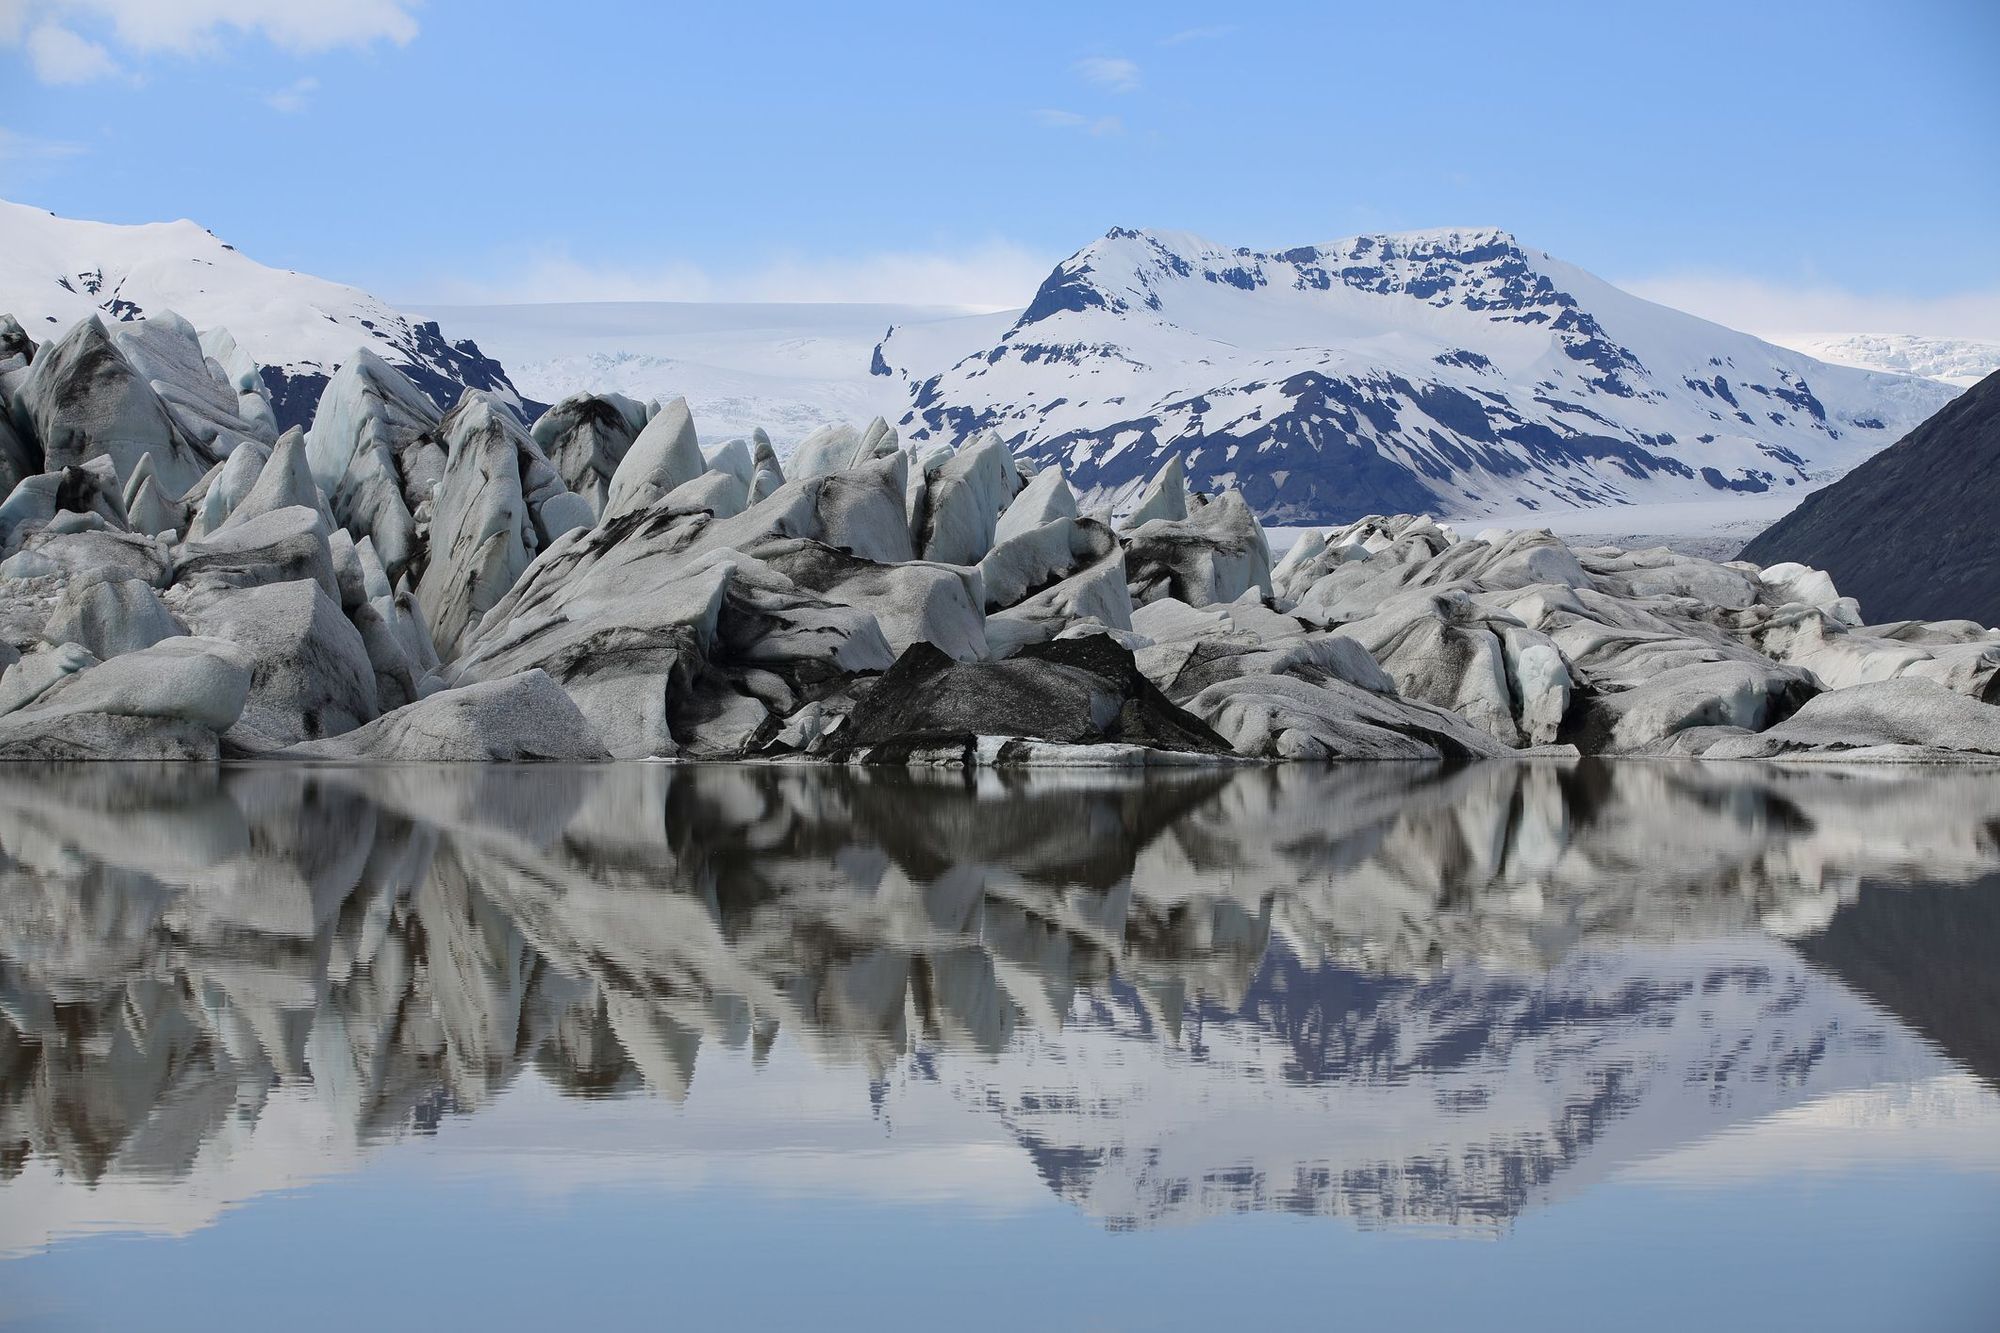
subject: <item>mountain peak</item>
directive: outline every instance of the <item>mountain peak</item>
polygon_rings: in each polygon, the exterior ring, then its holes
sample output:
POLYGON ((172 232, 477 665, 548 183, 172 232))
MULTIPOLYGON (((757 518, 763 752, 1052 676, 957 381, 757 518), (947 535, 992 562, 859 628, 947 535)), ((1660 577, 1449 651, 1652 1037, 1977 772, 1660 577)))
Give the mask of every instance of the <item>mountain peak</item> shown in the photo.
POLYGON ((1252 293, 1265 288, 1326 292, 1340 285, 1384 295, 1401 294, 1441 306, 1467 296, 1473 309, 1535 301, 1565 304, 1552 282, 1536 270, 1512 233, 1496 227, 1451 228, 1359 235, 1331 242, 1268 252, 1244 247, 1225 247, 1188 232, 1116 226, 1052 270, 1014 328, 1018 331, 1057 315, 1097 310, 1118 314, 1142 309, 1165 314, 1171 288, 1184 283, 1208 283, 1252 293))
POLYGON ((444 409, 469 387, 494 391, 513 406, 521 403, 502 367, 468 343, 448 341, 434 324, 404 315, 368 293, 346 285, 258 264, 190 218, 130 225, 63 218, 39 209, 0 200, 0 313, 13 313, 40 342, 92 316, 115 323, 149 320, 174 310, 200 329, 225 328, 263 375, 281 426, 305 424, 328 377, 361 347, 394 365, 444 409))
POLYGON ((1013 447, 1060 465, 1101 504, 1123 505, 1170 456, 1180 456, 1197 488, 1239 487, 1263 517, 1283 522, 1343 522, 1371 511, 1487 512, 1691 500, 1808 486, 1847 468, 1938 408, 1951 394, 1944 385, 1836 367, 1634 297, 1489 225, 1368 234, 1276 251, 1223 246, 1190 233, 1116 226, 1056 267, 999 343, 916 385, 903 436, 917 442, 995 430, 1013 447))

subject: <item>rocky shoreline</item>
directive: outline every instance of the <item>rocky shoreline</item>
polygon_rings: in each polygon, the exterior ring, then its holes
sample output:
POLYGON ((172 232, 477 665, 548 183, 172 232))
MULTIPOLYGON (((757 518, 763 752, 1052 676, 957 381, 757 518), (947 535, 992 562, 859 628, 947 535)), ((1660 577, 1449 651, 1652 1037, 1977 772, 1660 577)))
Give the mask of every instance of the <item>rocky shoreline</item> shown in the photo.
POLYGON ((685 404, 574 396, 525 428, 507 404, 476 390, 443 415, 392 367, 363 352, 330 378, 309 431, 279 431, 263 381, 228 338, 168 316, 108 326, 93 318, 39 348, 11 318, 0 329, 0 759, 594 760, 603 758, 980 765, 1486 758, 1549 753, 1718 759, 1985 760, 2000 758, 2000 632, 1965 620, 1871 625, 1819 570, 1707 560, 1671 551, 1567 546, 1545 531, 1462 535, 1426 517, 1385 515, 1305 536, 1275 564, 1256 516, 1237 492, 1191 493, 1171 460, 1122 520, 1083 514, 1060 471, 1035 469, 992 434, 911 452, 884 422, 818 431, 782 461, 763 434, 703 451, 685 404))

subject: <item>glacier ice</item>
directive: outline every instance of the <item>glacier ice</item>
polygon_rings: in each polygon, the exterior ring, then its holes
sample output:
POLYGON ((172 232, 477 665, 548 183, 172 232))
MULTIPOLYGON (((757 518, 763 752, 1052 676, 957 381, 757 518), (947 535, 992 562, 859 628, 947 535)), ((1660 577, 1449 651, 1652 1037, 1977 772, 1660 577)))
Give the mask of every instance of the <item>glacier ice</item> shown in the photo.
POLYGON ((258 372, 230 337, 165 315, 115 336, 91 320, 42 349, 8 329, 0 461, 14 476, 0 514, 1 756, 576 758, 804 758, 926 764, 1110 764, 1152 759, 1470 758, 1514 754, 1983 756, 2000 686, 2000 632, 1968 622, 1865 623, 1864 610, 1816 569, 1705 560, 1664 549, 1573 548, 1545 531, 1460 533, 1424 515, 1372 515, 1303 534, 1278 562, 1242 490, 1191 491, 1180 454, 1163 457, 1124 516, 1089 507, 1062 467, 1023 461, 997 432, 904 441, 887 421, 818 430, 784 461, 761 431, 703 450, 689 405, 579 394, 526 426, 505 394, 472 388, 445 414, 394 367, 364 351, 327 382, 311 432, 271 430, 258 372), (156 692, 120 708, 107 692, 149 662, 206 702, 177 708, 156 692))

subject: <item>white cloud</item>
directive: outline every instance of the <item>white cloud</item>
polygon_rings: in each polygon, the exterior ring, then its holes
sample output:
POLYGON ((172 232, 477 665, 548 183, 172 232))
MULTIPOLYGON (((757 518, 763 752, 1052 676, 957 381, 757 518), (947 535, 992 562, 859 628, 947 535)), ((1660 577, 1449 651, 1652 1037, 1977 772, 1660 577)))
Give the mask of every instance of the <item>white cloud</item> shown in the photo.
POLYGON ((271 108, 285 114, 295 114, 303 111, 310 102, 311 95, 317 91, 319 83, 316 78, 308 76, 297 80, 289 86, 267 94, 264 100, 271 108))
POLYGON ((1172 33, 1160 39, 1160 45, 1169 46, 1219 39, 1235 32, 1237 28, 1232 24, 1219 24, 1191 28, 1172 33))
POLYGON ((1113 93, 1124 94, 1136 91, 1141 85, 1140 69, 1136 62, 1126 58, 1097 56, 1079 60, 1075 66, 1076 71, 1086 80, 1113 93))
POLYGON ((1120 134, 1124 128, 1121 117, 1110 115, 1093 118, 1071 111, 1059 109, 1039 109, 1034 114, 1036 122, 1045 128, 1081 131, 1097 137, 1120 134))
POLYGON ((639 265, 603 265, 583 262, 562 248, 502 257, 489 267, 489 275, 450 279, 412 296, 435 304, 639 300, 709 302, 869 302, 955 306, 991 310, 1009 309, 1025 304, 1060 257, 998 239, 958 251, 901 250, 839 258, 783 254, 738 270, 721 270, 670 258, 639 265))
POLYGON ((46 83, 78 83, 115 75, 126 64, 154 54, 201 55, 216 52, 226 36, 257 35, 294 55, 386 41, 402 46, 416 37, 415 0, 0 0, 0 47, 24 47, 39 79, 46 83))
POLYGON ((25 48, 38 79, 45 84, 58 85, 86 83, 117 74, 119 67, 105 47, 56 24, 44 22, 33 28, 26 36, 25 48))
POLYGON ((196 51, 213 43, 224 30, 260 34, 274 44, 295 53, 310 53, 345 46, 364 46, 380 39, 405 45, 418 34, 412 0, 52 0, 65 7, 93 11, 110 20, 121 42, 136 50, 196 51))
POLYGON ((1634 294, 1778 342, 1800 336, 1846 333, 1910 334, 2000 341, 2000 290, 1971 291, 1935 297, 1860 294, 1825 285, 1786 285, 1744 275, 1697 270, 1623 281, 1618 284, 1634 294))

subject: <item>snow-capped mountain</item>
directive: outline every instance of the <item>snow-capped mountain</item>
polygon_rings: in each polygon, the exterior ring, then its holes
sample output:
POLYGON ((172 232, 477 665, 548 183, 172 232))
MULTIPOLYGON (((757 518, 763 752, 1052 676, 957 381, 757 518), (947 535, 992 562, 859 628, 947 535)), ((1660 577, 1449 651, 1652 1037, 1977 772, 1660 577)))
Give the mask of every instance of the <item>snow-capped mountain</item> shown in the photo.
POLYGON ((326 379, 361 346, 398 367, 443 407, 474 386, 525 409, 578 391, 621 392, 640 399, 683 396, 716 439, 764 427, 783 449, 820 426, 886 416, 918 447, 994 428, 1017 447, 1064 464, 1091 506, 1127 504, 1168 453, 1180 452, 1197 486, 1237 485, 1267 521, 1323 523, 1375 511, 1562 514, 1604 506, 1785 497, 1841 474, 1902 435, 1953 396, 1950 382, 1985 358, 1981 344, 1856 338, 1825 346, 1826 362, 1638 299, 1495 230, 1365 237, 1271 254, 1225 249, 1183 234, 1116 230, 1058 266, 1024 310, 985 314, 920 306, 632 303, 437 308, 411 316, 358 289, 256 263, 190 221, 130 226, 71 220, 0 200, 0 306, 44 342, 87 315, 130 321, 171 309, 202 329, 223 327, 262 369, 281 426, 307 422, 326 379), (1884 374, 1826 361, 1879 362, 1884 374))
POLYGON ((1339 522, 1372 512, 1484 513, 1708 499, 1810 486, 1842 473, 1933 413, 1954 391, 1934 381, 1838 367, 1638 298, 1495 229, 1366 236, 1272 253, 1222 247, 1184 233, 1116 229, 1061 264, 994 344, 941 370, 928 363, 935 345, 893 329, 875 351, 875 369, 905 383, 912 396, 902 435, 920 445, 993 429, 1016 448, 1063 467, 1095 504, 1128 505, 1169 454, 1181 454, 1192 483, 1210 489, 1234 485, 1267 521, 1339 522))
POLYGON ((450 341, 436 322, 412 319, 366 292, 320 278, 258 264, 191 221, 122 225, 61 218, 41 210, 0 200, 0 313, 12 313, 38 343, 53 340, 77 321, 95 314, 109 321, 131 321, 172 310, 200 329, 224 328, 261 368, 280 427, 307 423, 328 378, 361 347, 396 366, 441 407, 453 406, 465 388, 486 389, 517 407, 521 401, 504 368, 469 341, 450 341))
POLYGON ((2000 367, 2000 343, 1971 339, 1898 334, 1831 334, 1785 338, 1786 345, 1833 364, 1926 378, 1967 389, 2000 367))

